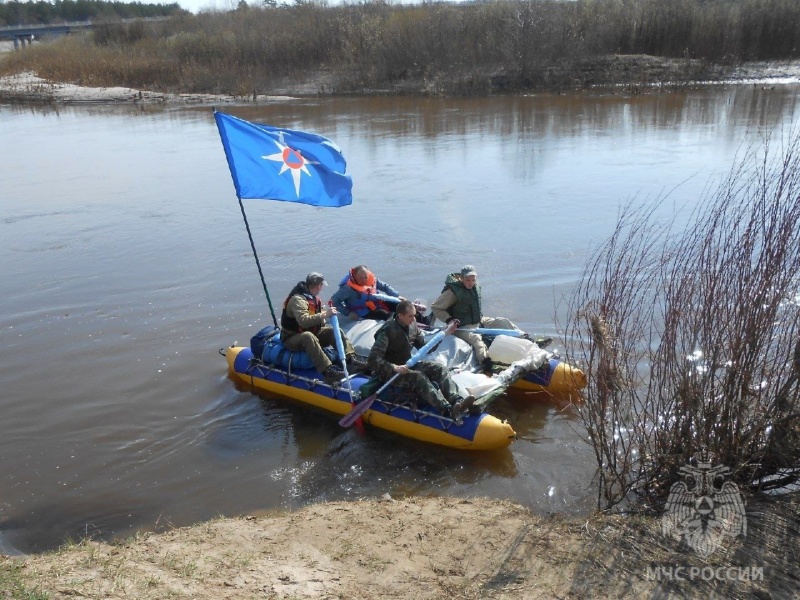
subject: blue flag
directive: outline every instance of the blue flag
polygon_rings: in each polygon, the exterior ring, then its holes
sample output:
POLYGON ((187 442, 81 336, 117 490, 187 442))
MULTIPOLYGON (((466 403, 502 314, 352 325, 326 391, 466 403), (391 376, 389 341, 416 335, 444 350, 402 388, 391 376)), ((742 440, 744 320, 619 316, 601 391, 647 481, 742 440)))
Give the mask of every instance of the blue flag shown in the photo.
POLYGON ((326 138, 315 134, 258 124, 215 111, 215 118, 237 194, 240 199, 261 199, 294 202, 323 207, 336 207, 350 205, 352 201, 352 179, 345 174, 346 162, 338 146, 326 138))

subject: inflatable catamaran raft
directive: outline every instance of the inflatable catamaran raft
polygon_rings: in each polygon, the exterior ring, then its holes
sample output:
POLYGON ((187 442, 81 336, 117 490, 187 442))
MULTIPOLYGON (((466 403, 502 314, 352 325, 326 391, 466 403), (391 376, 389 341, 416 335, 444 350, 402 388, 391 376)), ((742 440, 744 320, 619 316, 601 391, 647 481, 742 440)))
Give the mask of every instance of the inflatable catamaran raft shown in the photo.
MULTIPOLYGON (((435 351, 424 358, 448 366, 452 378, 464 392, 475 396, 477 410, 457 421, 431 407, 416 405, 415 400, 392 386, 380 393, 361 417, 364 423, 414 439, 458 449, 489 450, 507 447, 516 438, 512 425, 486 413, 492 402, 509 388, 545 392, 560 396, 576 392, 586 385, 585 375, 579 370, 563 362, 555 355, 540 348, 528 340, 498 334, 489 347, 490 358, 504 368, 490 376, 475 371, 477 363, 469 345, 454 336, 446 336, 435 351)), ((349 414, 354 405, 376 392, 379 386, 367 376, 359 375, 328 385, 321 374, 316 371, 305 353, 287 351, 281 343, 278 328, 269 326, 252 339, 250 347, 230 347, 224 351, 228 364, 231 378, 253 389, 283 396, 314 408, 340 415, 349 414)), ((342 327, 359 355, 367 356, 381 322, 365 320, 354 323, 343 323, 342 327)))
MULTIPOLYGON (((478 399, 475 406, 481 410, 456 421, 431 409, 417 406, 414 398, 404 397, 397 388, 388 387, 377 395, 379 384, 359 374, 328 386, 304 353, 290 353, 281 345, 277 327, 267 327, 252 339, 250 347, 231 347, 224 351, 232 378, 255 389, 287 397, 310 406, 338 414, 352 416, 355 405, 366 410, 359 418, 369 424, 412 438, 454 448, 484 450, 507 447, 515 437, 512 427, 485 412, 493 400, 511 386, 529 390, 542 390, 557 394, 577 390, 585 386, 585 376, 529 341, 498 335, 490 347, 490 358, 508 367, 490 377, 476 372, 477 363, 468 345, 452 336, 446 336, 433 355, 429 354, 424 359, 438 361, 449 368, 456 383, 478 399)), ((346 162, 338 146, 330 140, 316 134, 254 123, 215 111, 214 115, 244 221, 274 324, 278 323, 269 296, 242 199, 281 201, 321 207, 343 207, 352 204, 352 179, 346 173, 346 162)), ((367 357, 380 323, 372 321, 342 324, 358 354, 367 357)))

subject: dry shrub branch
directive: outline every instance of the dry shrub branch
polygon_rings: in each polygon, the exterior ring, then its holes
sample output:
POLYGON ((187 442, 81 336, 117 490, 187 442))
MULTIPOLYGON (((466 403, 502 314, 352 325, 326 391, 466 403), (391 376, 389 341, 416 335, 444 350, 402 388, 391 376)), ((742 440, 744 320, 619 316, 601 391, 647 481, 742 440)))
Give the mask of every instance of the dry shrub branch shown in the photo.
POLYGON ((661 506, 679 469, 706 448, 715 462, 731 468, 731 478, 742 486, 759 489, 782 485, 794 477, 790 469, 800 466, 800 407, 797 384, 800 365, 800 139, 796 134, 774 157, 772 151, 778 143, 767 140, 762 149, 749 151, 715 192, 707 194, 692 213, 685 228, 659 218, 660 201, 643 204, 631 202, 622 209, 614 234, 595 253, 571 302, 567 335, 577 340, 568 359, 586 366, 589 383, 581 412, 599 467, 598 505, 607 508, 632 499, 661 506))

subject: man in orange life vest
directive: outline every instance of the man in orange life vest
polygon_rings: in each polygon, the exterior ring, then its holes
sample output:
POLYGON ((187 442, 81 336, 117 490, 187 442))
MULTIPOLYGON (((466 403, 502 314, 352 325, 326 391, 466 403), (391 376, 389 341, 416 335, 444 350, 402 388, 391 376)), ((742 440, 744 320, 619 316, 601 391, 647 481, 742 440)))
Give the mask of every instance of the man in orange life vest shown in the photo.
MULTIPOLYGON (((334 294, 331 299, 338 311, 354 320, 366 319, 381 320, 389 319, 400 301, 405 299, 388 284, 380 280, 364 265, 358 265, 350 270, 340 283, 339 288, 334 294), (377 292, 397 299, 397 302, 389 302, 372 297, 377 292)), ((422 317, 417 313, 417 321, 429 326, 433 318, 432 314, 427 317, 422 317)))
MULTIPOLYGON (((305 351, 318 371, 324 375, 326 382, 331 383, 342 378, 344 373, 341 369, 334 365, 322 349, 323 346, 335 346, 334 328, 325 324, 327 318, 338 313, 335 307, 323 308, 318 295, 326 283, 323 276, 318 272, 309 273, 305 281, 298 282, 284 301, 281 317, 281 341, 289 351, 305 351)), ((354 349, 343 332, 342 339, 349 373, 363 371, 367 364, 357 357, 354 349)))

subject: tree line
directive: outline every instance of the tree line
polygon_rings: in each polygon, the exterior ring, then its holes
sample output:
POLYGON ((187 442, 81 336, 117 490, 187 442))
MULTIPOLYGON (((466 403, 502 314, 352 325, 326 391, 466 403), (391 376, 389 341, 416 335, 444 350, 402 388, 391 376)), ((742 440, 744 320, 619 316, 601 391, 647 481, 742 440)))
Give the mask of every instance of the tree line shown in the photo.
POLYGON ((129 2, 94 0, 56 0, 49 2, 44 0, 21 2, 17 0, 10 0, 6 2, 0 1, 0 25, 8 26, 19 25, 44 24, 79 21, 114 20, 114 19, 168 16, 185 13, 178 3, 166 4, 147 4, 140 2, 129 2))
POLYGON ((433 95, 481 95, 537 90, 586 89, 604 86, 680 85, 684 82, 724 78, 726 70, 740 62, 800 58, 800 1, 787 0, 492 0, 459 3, 426 1, 420 4, 391 4, 383 0, 328 5, 326 0, 299 0, 274 6, 271 1, 241 2, 234 10, 206 11, 196 15, 182 11, 175 5, 161 6, 87 0, 59 0, 53 4, 8 2, 0 7, 23 6, 62 10, 62 18, 79 20, 91 17, 87 14, 67 13, 64 9, 78 5, 119 10, 116 16, 159 16, 175 9, 183 15, 157 23, 110 24, 85 38, 67 39, 6 58, 0 67, 5 73, 31 69, 45 78, 173 91, 243 95, 268 94, 303 81, 319 83, 319 93, 417 93, 433 95), (143 13, 145 6, 165 12, 143 13))

